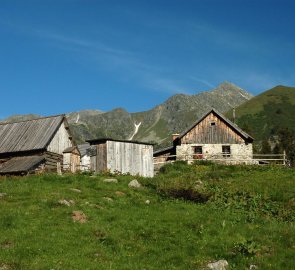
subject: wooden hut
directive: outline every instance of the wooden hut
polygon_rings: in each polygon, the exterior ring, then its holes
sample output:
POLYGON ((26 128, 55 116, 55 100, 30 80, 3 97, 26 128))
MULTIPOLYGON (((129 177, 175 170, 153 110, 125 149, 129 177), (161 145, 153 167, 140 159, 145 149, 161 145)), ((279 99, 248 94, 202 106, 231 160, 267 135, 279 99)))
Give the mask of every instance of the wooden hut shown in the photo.
POLYGON ((147 143, 135 141, 120 140, 116 140, 108 138, 101 138, 103 139, 89 140, 88 141, 92 147, 90 152, 91 154, 91 170, 99 172, 109 171, 113 173, 118 173, 136 175, 147 177, 153 177, 154 173, 153 160, 153 145, 147 143))
POLYGON ((63 169, 71 172, 75 172, 79 170, 80 170, 80 152, 77 146, 73 146, 66 148, 63 152, 63 169))
POLYGON ((75 142, 73 141, 65 115, 58 115, 56 116, 44 117, 32 120, 16 122, 14 123, 4 123, 0 124, 0 174, 23 174, 47 171, 60 171, 64 162, 63 152, 67 149, 75 146, 75 142))

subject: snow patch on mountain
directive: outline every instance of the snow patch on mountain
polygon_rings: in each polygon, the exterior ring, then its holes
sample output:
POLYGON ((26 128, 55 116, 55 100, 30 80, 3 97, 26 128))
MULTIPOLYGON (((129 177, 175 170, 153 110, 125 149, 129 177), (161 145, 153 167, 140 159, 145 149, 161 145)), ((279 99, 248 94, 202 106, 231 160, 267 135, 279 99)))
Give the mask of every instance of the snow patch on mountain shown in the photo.
POLYGON ((134 123, 135 128, 134 132, 130 138, 129 137, 129 141, 130 139, 131 141, 138 132, 139 128, 141 124, 141 122, 138 124, 134 123))

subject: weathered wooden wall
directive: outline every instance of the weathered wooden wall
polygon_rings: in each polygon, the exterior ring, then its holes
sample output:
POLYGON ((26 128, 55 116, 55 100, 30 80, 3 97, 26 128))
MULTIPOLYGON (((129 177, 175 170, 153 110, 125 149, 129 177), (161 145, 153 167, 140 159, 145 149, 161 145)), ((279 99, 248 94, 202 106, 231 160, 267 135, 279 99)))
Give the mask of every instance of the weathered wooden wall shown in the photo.
POLYGON ((149 145, 134 143, 122 142, 110 141, 106 141, 107 164, 107 168, 112 172, 129 173, 132 175, 138 175, 146 177, 153 177, 154 173, 153 158, 153 146, 149 145))
POLYGON ((96 147, 96 166, 96 171, 99 172, 106 172, 108 170, 107 163, 107 143, 102 143, 104 144, 98 144, 96 147))
POLYGON ((76 151, 74 151, 70 153, 64 153, 63 156, 63 170, 69 171, 73 173, 80 169, 80 156, 78 152, 76 151))
POLYGON ((45 169, 46 171, 57 172, 57 163, 62 164, 63 160, 63 156, 59 154, 51 152, 45 152, 45 169))
POLYGON ((61 154, 62 154, 65 149, 69 147, 73 146, 73 143, 71 139, 70 140, 70 135, 67 129, 66 128, 64 123, 62 123, 59 128, 55 135, 51 141, 47 148, 47 151, 56 153, 61 154))
POLYGON ((181 138, 181 144, 190 144, 194 143, 201 144, 234 144, 243 143, 244 139, 229 126, 221 119, 211 112, 207 117, 181 138), (213 121, 216 125, 210 125, 213 121))

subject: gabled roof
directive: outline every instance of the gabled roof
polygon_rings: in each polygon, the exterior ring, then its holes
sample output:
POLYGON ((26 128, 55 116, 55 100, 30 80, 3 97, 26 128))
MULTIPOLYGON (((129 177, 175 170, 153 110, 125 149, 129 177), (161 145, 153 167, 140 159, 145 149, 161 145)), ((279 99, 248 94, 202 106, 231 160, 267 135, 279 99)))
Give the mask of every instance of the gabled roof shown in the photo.
POLYGON ((183 137, 191 130, 202 121, 211 113, 213 113, 223 120, 223 121, 235 131, 242 137, 246 140, 251 141, 255 140, 250 136, 250 135, 245 132, 234 123, 228 119, 214 108, 213 108, 207 112, 192 125, 186 130, 177 137, 177 139, 181 139, 183 137))
POLYGON ((65 119, 65 115, 59 115, 53 116, 40 118, 31 120, 12 123, 6 123, 0 124, 0 154, 40 150, 46 149, 52 139, 60 126, 65 119))
POLYGON ((5 162, 0 164, 0 174, 16 174, 27 173, 33 170, 45 161, 45 157, 43 156, 27 156, 23 157, 16 157, 12 158, 5 162))
POLYGON ((74 145, 76 146, 71 146, 67 148, 62 152, 64 153, 72 153, 76 150, 79 154, 81 156, 78 146, 74 145))

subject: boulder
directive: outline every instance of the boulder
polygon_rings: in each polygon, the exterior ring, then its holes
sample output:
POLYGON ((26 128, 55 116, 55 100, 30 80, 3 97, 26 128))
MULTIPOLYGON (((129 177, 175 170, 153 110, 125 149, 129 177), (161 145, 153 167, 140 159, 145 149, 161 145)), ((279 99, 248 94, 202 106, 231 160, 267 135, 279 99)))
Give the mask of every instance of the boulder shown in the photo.
POLYGON ((130 181, 128 185, 129 188, 141 188, 142 187, 140 183, 135 179, 131 181, 130 181))
POLYGON ((6 193, 0 193, 0 198, 1 198, 7 195, 6 193))
POLYGON ((150 200, 146 200, 145 203, 146 204, 150 204, 150 200))
POLYGON ((113 179, 109 178, 111 179, 104 179, 103 182, 110 183, 118 183, 118 180, 117 179, 113 179))
POLYGON ((225 260, 218 260, 220 261, 213 262, 208 264, 207 266, 209 269, 216 270, 225 270, 227 268, 228 264, 229 263, 225 260))

